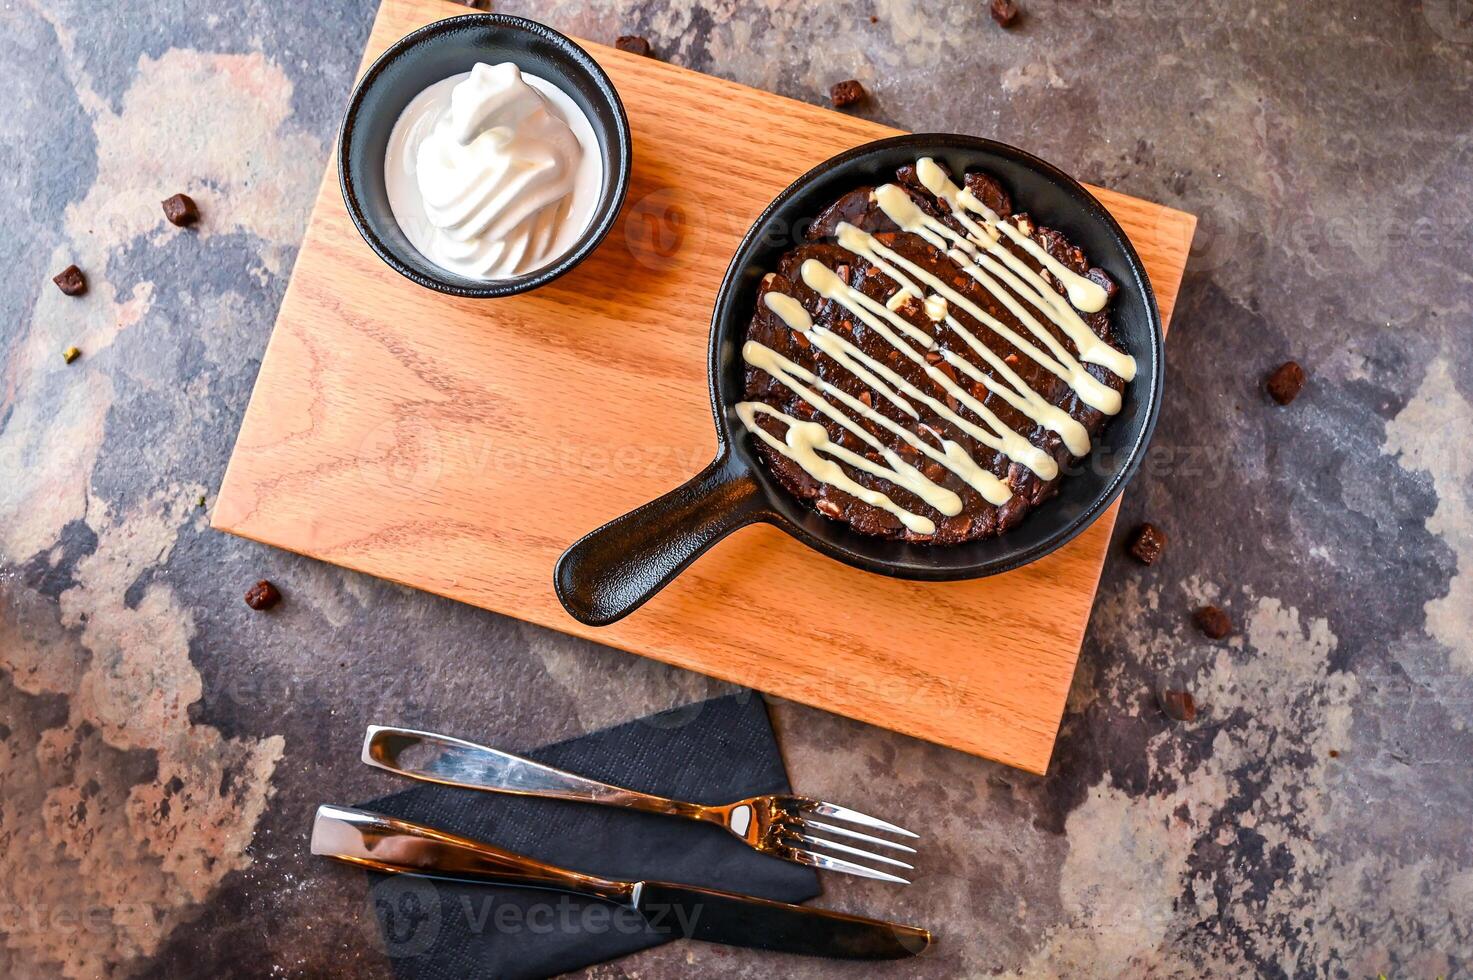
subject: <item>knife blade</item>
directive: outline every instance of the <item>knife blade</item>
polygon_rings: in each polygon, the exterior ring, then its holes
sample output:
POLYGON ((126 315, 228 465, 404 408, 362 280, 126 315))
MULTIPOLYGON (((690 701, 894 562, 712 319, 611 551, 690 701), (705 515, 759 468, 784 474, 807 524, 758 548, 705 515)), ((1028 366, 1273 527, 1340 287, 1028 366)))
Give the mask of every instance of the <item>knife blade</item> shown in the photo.
POLYGON ((568 892, 636 910, 657 933, 721 944, 815 956, 861 960, 899 959, 917 955, 930 945, 931 935, 926 929, 693 886, 654 881, 629 881, 599 878, 555 866, 495 846, 414 823, 354 808, 325 805, 318 808, 311 838, 311 853, 384 872, 409 874, 447 880, 512 885, 568 892))
POLYGON ((860 960, 886 960, 913 957, 928 948, 932 934, 921 928, 691 886, 652 881, 637 882, 632 903, 656 932, 709 942, 805 955, 860 960))

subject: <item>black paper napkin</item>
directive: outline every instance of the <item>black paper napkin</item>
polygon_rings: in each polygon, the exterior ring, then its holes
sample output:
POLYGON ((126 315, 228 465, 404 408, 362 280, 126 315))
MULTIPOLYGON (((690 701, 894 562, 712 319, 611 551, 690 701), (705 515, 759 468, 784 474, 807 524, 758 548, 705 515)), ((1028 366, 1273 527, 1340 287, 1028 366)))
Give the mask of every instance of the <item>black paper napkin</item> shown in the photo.
MULTIPOLYGON (((662 880, 715 888, 795 903, 821 894, 817 875, 810 869, 759 854, 722 829, 685 820, 588 804, 525 798, 432 785, 419 786, 359 805, 368 809, 475 838, 570 869, 609 878, 662 880)), ((548 977, 615 958, 670 940, 648 930, 639 914, 605 903, 549 891, 444 882, 407 876, 374 874, 369 901, 397 977, 403 980, 548 977)), ((522 754, 553 766, 629 788, 706 804, 724 803, 756 794, 789 792, 790 787, 763 699, 755 693, 739 693, 678 708, 522 754)), ((476 732, 447 732, 476 741, 476 732)))

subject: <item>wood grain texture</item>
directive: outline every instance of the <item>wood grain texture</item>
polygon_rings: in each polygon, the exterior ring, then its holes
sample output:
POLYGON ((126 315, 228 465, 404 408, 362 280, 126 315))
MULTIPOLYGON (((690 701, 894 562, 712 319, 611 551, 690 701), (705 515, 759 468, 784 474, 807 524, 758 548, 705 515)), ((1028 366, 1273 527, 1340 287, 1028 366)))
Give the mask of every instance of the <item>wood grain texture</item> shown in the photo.
MULTIPOLYGON (((582 626, 563 613, 552 592, 552 568, 559 553, 581 534, 688 479, 715 454, 704 369, 711 306, 730 255, 752 220, 795 176, 839 151, 898 131, 594 44, 585 44, 621 91, 634 131, 634 176, 622 219, 596 254, 550 287, 513 299, 476 302, 429 293, 394 274, 371 253, 348 220, 330 163, 211 521, 221 529, 1038 772, 1046 770, 1115 518, 1115 507, 1066 548, 1024 569, 975 582, 932 584, 894 581, 836 564, 766 526, 744 529, 713 550, 638 613, 602 631, 582 626)), ((1164 317, 1171 314, 1196 219, 1184 213, 1092 187, 1128 232, 1148 267, 1164 317)), ((450 11, 440 0, 385 0, 370 38, 365 64, 403 34, 450 11)))

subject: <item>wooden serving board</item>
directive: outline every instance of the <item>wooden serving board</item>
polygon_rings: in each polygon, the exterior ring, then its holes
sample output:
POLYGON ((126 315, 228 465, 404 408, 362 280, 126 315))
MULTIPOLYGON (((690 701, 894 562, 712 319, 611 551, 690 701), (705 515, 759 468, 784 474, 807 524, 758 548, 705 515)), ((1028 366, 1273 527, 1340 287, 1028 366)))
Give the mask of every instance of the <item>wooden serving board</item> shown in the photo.
MULTIPOLYGON (((565 614, 553 594, 551 569, 563 548, 591 529, 686 480, 715 454, 705 371, 710 310, 729 257, 752 220, 798 173, 845 149, 898 131, 595 44, 584 44, 614 79, 634 129, 633 179, 621 220, 595 254, 558 282, 525 296, 477 303, 434 294, 401 278, 376 259, 348 219, 330 162, 212 517, 214 527, 1037 772, 1047 767, 1114 521, 1115 508, 1062 550, 1021 570, 980 581, 938 584, 896 581, 834 563, 766 525, 744 529, 709 553, 639 612, 604 630, 582 626, 565 614)), ((1094 190, 1130 234, 1148 269, 1164 316, 1171 314, 1196 221, 1188 214, 1102 190, 1094 190)), ((384 0, 369 41, 365 64, 405 33, 454 11, 439 0, 384 0)))

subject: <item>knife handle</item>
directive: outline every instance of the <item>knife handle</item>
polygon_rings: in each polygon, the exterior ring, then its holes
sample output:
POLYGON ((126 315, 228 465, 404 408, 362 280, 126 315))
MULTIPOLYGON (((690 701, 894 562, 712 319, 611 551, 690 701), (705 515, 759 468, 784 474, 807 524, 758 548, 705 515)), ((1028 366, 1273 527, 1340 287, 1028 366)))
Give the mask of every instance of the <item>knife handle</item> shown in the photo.
POLYGON ((513 794, 595 803, 703 820, 725 826, 720 809, 665 798, 591 780, 496 749, 434 733, 384 726, 368 726, 362 752, 363 763, 415 779, 447 785, 513 794))
POLYGON ((551 865, 481 842, 399 819, 354 808, 324 805, 318 807, 312 833, 311 853, 389 873, 403 873, 564 891, 632 906, 636 884, 599 878, 551 865))

